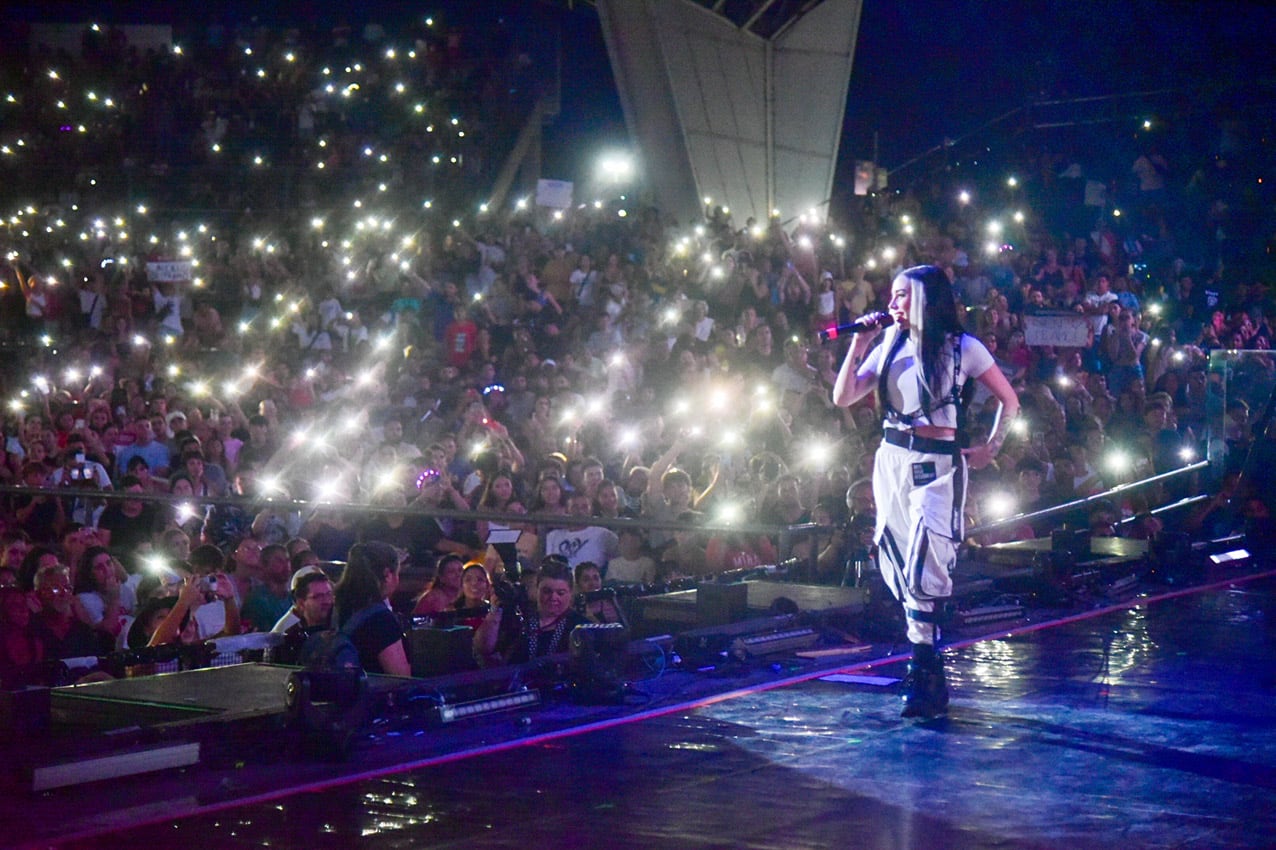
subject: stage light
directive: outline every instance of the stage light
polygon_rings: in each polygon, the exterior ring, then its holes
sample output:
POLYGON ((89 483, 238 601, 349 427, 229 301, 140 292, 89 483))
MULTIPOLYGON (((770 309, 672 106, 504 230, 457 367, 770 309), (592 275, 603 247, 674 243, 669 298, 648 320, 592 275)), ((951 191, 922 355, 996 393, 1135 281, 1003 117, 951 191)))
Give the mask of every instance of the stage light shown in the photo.
POLYGON ((534 707, 541 702, 539 691, 528 690, 508 693, 500 696, 451 705, 443 704, 432 709, 438 722, 446 724, 472 717, 508 710, 534 707))
POLYGON ((597 166, 597 175, 600 180, 607 183, 618 184, 628 181, 633 177, 635 170, 633 157, 628 153, 621 151, 612 151, 600 156, 597 166))

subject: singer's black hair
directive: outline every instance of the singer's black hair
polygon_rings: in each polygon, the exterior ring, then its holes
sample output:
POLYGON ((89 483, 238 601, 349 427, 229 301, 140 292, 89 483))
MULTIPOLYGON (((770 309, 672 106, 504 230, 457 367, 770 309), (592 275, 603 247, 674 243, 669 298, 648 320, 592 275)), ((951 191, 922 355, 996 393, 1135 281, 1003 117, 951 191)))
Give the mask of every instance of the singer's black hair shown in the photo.
POLYGON ((951 333, 959 335, 965 332, 958 314, 951 282, 945 270, 933 265, 921 265, 907 269, 900 274, 921 285, 922 304, 917 304, 918 286, 913 287, 913 306, 910 324, 919 335, 920 358, 924 379, 933 403, 942 396, 945 373, 943 359, 949 347, 948 338, 951 333))

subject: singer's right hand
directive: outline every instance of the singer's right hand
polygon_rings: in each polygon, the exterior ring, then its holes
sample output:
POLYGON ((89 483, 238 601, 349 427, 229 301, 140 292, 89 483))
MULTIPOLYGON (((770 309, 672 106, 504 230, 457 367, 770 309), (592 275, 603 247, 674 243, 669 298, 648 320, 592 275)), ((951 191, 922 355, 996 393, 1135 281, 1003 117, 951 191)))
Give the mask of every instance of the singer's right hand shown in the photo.
POLYGON ((863 325, 866 331, 876 332, 886 326, 885 319, 890 315, 880 311, 873 311, 857 318, 854 323, 863 325))

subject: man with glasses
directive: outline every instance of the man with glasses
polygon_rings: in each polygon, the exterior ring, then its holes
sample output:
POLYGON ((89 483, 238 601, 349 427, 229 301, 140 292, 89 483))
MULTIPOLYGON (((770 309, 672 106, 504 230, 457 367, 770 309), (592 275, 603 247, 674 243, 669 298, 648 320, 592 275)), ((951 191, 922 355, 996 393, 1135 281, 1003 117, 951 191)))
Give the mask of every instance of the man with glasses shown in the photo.
POLYGON ((292 575, 291 584, 292 607, 275 625, 271 631, 284 636, 285 642, 272 650, 270 660, 274 663, 296 663, 298 655, 307 635, 331 628, 331 616, 334 605, 334 594, 331 580, 317 564, 303 567, 292 575))

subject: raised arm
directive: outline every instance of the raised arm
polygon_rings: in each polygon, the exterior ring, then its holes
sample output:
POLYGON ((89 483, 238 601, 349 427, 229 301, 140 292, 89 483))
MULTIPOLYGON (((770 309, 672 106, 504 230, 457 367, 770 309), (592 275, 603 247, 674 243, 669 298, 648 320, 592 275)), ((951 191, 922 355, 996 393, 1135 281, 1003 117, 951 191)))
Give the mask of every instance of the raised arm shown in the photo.
MULTIPOLYGON (((877 336, 878 328, 874 326, 869 330, 855 334, 852 338, 850 347, 836 378, 832 393, 832 401, 836 406, 847 407, 863 398, 874 388, 877 382, 877 376, 875 372, 859 375, 859 369, 869 354, 873 339, 877 336)), ((858 321, 866 321, 866 316, 858 321)))
POLYGON ((670 446, 652 465, 649 472, 646 493, 648 500, 654 503, 663 498, 663 488, 662 477, 673 465, 683 448, 683 435, 678 435, 670 446))

